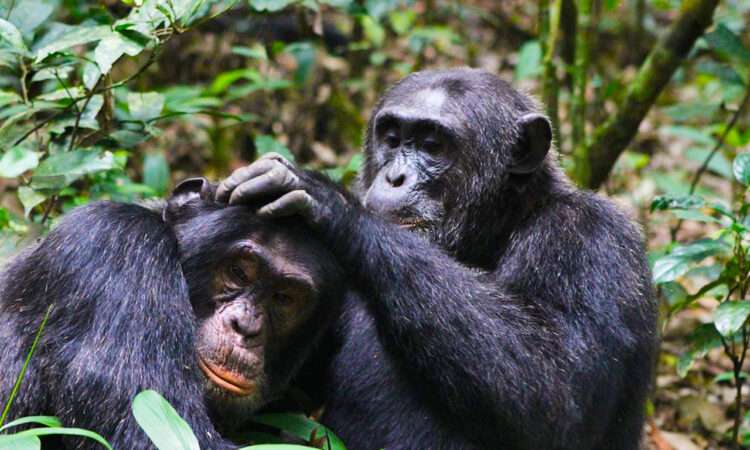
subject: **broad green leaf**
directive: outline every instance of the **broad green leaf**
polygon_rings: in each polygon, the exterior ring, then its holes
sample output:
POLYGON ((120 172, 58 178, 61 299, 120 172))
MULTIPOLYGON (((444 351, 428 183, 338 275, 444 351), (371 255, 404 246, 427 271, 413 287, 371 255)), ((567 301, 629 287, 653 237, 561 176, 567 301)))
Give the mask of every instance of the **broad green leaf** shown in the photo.
POLYGON ((705 201, 701 198, 695 195, 687 196, 668 196, 658 196, 653 199, 651 206, 651 211, 674 209, 693 209, 702 207, 705 205, 705 201))
POLYGON ((0 426, 0 431, 1 431, 17 426, 31 423, 40 424, 49 427, 62 427, 62 424, 58 418, 53 416, 29 416, 17 419, 1 427, 0 426))
POLYGON ((163 95, 157 92, 134 93, 130 92, 127 96, 128 105, 131 116, 135 119, 146 122, 159 117, 163 109, 165 100, 163 95))
POLYGON ((260 82, 262 78, 259 72, 254 69, 238 69, 222 73, 216 77, 214 81, 209 88, 208 92, 213 95, 217 95, 227 90, 228 87, 239 80, 248 80, 255 83, 260 82))
POLYGON ((680 377, 684 377, 692 366, 695 360, 704 356, 711 350, 722 346, 721 337, 713 323, 699 325, 687 339, 690 345, 690 350, 680 356, 677 366, 677 372, 680 377))
POLYGON ((164 155, 162 152, 155 152, 153 153, 146 153, 144 157, 143 170, 143 183, 151 188, 159 195, 165 195, 169 182, 170 173, 168 164, 164 155))
POLYGON ((733 163, 733 172, 736 179, 741 183, 746 186, 750 185, 750 153, 739 153, 736 157, 733 163))
POLYGON ((49 55, 53 53, 68 49, 72 47, 97 41, 112 36, 113 32, 109 26, 102 25, 93 27, 75 27, 69 32, 58 39, 39 49, 36 53, 36 61, 39 62, 43 60, 49 55))
POLYGON ((47 197, 43 194, 34 190, 27 186, 22 186, 18 188, 18 196, 20 201, 24 208, 24 215, 27 219, 33 208, 45 201, 47 197))
POLYGON ((21 33, 14 24, 4 19, 0 18, 0 41, 8 45, 15 50, 24 53, 29 52, 23 40, 21 33))
MULTIPOLYGON (((732 179, 732 163, 720 152, 716 152, 709 162, 708 169, 728 179, 732 179)), ((686 157, 691 160, 702 164, 707 158, 711 151, 710 149, 706 148, 690 147, 685 153, 686 157)))
POLYGON ((719 240, 715 240, 707 238, 676 246, 672 251, 671 256, 682 257, 694 262, 699 261, 707 257, 719 254, 726 253, 730 250, 730 246, 726 242, 719 240))
POLYGON ((290 53, 295 59, 297 63, 297 67, 294 74, 294 81, 298 84, 302 84, 307 80, 315 62, 316 54, 316 49, 310 42, 296 42, 286 46, 285 52, 290 53))
POLYGON ((14 92, 10 91, 0 91, 0 106, 4 106, 15 103, 20 103, 22 100, 20 96, 14 92))
POLYGON ((677 125, 673 125, 669 126, 660 127, 659 132, 665 134, 696 142, 702 144, 707 147, 713 147, 717 141, 706 131, 694 127, 677 125))
POLYGON ((296 2, 298 0, 247 0, 252 9, 263 12, 277 12, 296 2))
POLYGON ((109 170, 115 167, 115 162, 113 156, 110 152, 101 153, 94 150, 76 150, 54 154, 43 160, 34 173, 31 180, 31 187, 38 190, 51 189, 61 189, 83 176, 100 171, 109 170))
POLYGON ((704 37, 709 46, 725 56, 735 59, 742 62, 750 63, 750 51, 744 45, 740 37, 720 22, 711 32, 705 34, 704 37))
POLYGON ((111 446, 103 437, 96 433, 88 430, 76 428, 48 427, 50 428, 36 428, 23 431, 16 434, 18 436, 29 436, 34 437, 43 436, 58 435, 77 436, 87 438, 96 441, 108 450, 112 450, 111 446))
POLYGON ((294 161, 294 157, 290 150, 287 147, 276 140, 272 136, 266 135, 259 135, 255 137, 254 142, 258 156, 268 153, 273 152, 277 153, 284 157, 290 161, 294 161))
POLYGON ((14 178, 33 168, 37 167, 39 160, 39 153, 33 151, 25 147, 19 146, 8 149, 0 158, 0 177, 5 178, 14 178))
POLYGON ((325 440, 324 450, 346 450, 344 443, 332 432, 324 426, 300 414, 276 413, 256 415, 252 420, 257 423, 277 428, 300 438, 306 441, 317 440, 324 438, 325 440))
POLYGON ((689 260, 682 257, 676 257, 671 255, 667 255, 660 258, 654 263, 653 272, 653 283, 662 283, 672 281, 682 275, 689 270, 689 260))
POLYGON ((521 80, 533 78, 541 73, 542 66, 541 62, 542 58, 541 44, 535 40, 524 43, 519 53, 514 76, 515 80, 521 80))
POLYGON ((10 435, 0 435, 0 450, 41 450, 41 442, 38 437, 18 434, 14 434, 10 435))
POLYGON ((120 33, 113 33, 111 36, 101 40, 94 51, 94 58, 100 70, 101 74, 108 74, 112 66, 123 54, 127 54, 131 56, 136 56, 143 50, 144 46, 137 42, 128 38, 120 33))
POLYGON ((132 403, 132 413, 140 426, 159 450, 200 450, 199 444, 189 425, 179 415, 164 397, 152 390, 145 390, 136 395, 132 403))
POLYGON ((714 324, 721 335, 726 337, 730 336, 740 330, 750 314, 750 301, 746 300, 739 300, 735 301, 726 301, 721 303, 714 313, 714 324))
POLYGON ((386 35, 386 30, 377 20, 370 16, 365 15, 360 17, 360 22, 366 38, 368 42, 372 43, 376 47, 381 47, 385 41, 386 35))
POLYGON ((240 448, 239 450, 309 450, 311 449, 316 450, 320 450, 315 447, 311 447, 293 444, 261 444, 259 445, 254 445, 240 448))
POLYGON ((59 0, 16 0, 12 2, 3 1, 0 6, 1 16, 7 18, 11 22, 25 35, 29 35, 41 25, 48 21, 49 17, 59 5, 59 0), (12 10, 8 16, 7 9, 1 6, 13 5, 12 10))
POLYGON ((389 17, 390 25, 397 34, 402 35, 407 33, 413 26, 416 21, 417 15, 413 10, 398 10, 390 12, 389 17))
POLYGON ((263 60, 267 60, 268 58, 266 48, 259 44, 256 44, 251 47, 235 46, 231 48, 232 53, 249 58, 263 60))

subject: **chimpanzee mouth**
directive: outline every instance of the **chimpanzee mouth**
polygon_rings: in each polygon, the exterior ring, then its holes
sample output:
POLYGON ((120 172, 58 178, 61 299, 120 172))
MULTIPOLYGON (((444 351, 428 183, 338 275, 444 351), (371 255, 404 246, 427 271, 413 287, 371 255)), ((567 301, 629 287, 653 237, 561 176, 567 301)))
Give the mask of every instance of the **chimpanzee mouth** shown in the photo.
POLYGON ((203 359, 202 357, 198 357, 198 365, 208 379, 221 389, 238 396, 248 396, 252 394, 256 391, 256 381, 250 380, 243 376, 203 359))
POLYGON ((425 230, 428 226, 428 222, 422 219, 414 218, 400 218, 395 221, 400 228, 410 230, 425 230))

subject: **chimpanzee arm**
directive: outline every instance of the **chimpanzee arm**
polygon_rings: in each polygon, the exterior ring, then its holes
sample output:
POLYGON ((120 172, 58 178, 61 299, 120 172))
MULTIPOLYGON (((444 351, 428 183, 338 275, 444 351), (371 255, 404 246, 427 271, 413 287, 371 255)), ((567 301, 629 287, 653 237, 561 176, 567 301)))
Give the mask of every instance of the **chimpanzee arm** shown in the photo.
MULTIPOLYGON (((9 317, 24 351, 49 304, 54 305, 43 338, 32 358, 44 379, 47 410, 34 412, 58 415, 65 425, 94 430, 110 440, 114 448, 150 448, 151 443, 132 417, 131 402, 136 394, 145 389, 154 389, 163 395, 189 423, 204 448, 233 448, 215 431, 204 405, 193 340, 195 326, 186 283, 182 275, 176 239, 157 213, 136 205, 114 204, 101 202, 80 208, 72 212, 34 249, 13 264, 5 276, 6 289, 2 298, 3 317, 9 317)), ((91 441, 70 440, 76 449, 94 447, 91 441)), ((22 392, 19 398, 27 402, 35 400, 22 392)), ((18 410, 32 413, 27 406, 18 410)))
POLYGON ((639 336, 635 327, 653 320, 641 299, 648 298, 647 266, 634 250, 640 246, 637 234, 614 209, 594 198, 570 200, 573 204, 542 212, 528 226, 526 235, 519 233, 494 272, 484 273, 464 266, 420 236, 373 216, 345 193, 314 174, 298 171, 285 163, 260 162, 267 167, 249 166, 250 174, 239 173, 219 187, 219 199, 231 192, 233 201, 256 198, 256 194, 274 194, 280 197, 259 210, 261 214, 276 215, 302 214, 364 285, 375 307, 385 344, 441 413, 450 416, 450 422, 487 448, 495 448, 516 439, 526 448, 587 447, 584 441, 597 442, 618 407, 611 392, 622 392, 625 377, 643 375, 625 373, 626 360, 642 357, 643 374, 649 374, 653 336, 639 336))

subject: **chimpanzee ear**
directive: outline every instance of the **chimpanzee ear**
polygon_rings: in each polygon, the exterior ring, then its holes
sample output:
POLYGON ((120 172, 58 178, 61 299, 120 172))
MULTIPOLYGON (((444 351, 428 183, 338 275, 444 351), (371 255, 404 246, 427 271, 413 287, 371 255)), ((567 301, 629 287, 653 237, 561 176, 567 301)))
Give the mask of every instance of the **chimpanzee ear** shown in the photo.
POLYGON ((516 174, 528 174, 537 170, 544 160, 551 147, 552 133, 550 122, 544 115, 537 113, 530 113, 523 116, 518 120, 517 124, 522 133, 521 141, 517 147, 517 151, 516 158, 511 165, 510 172, 516 174))
POLYGON ((173 190, 170 196, 167 200, 167 204, 163 211, 163 220, 168 223, 172 223, 181 207, 191 200, 197 198, 209 201, 213 201, 215 187, 205 177, 195 177, 181 181, 173 190))

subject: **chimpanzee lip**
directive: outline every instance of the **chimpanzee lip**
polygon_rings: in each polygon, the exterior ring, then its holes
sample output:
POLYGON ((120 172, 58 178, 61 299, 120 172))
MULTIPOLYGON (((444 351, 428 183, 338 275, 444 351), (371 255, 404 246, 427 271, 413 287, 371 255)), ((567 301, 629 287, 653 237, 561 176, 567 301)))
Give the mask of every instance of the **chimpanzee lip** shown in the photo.
POLYGON ((219 387, 233 394, 240 396, 247 396, 252 394, 255 390, 255 383, 241 375, 237 374, 199 357, 198 362, 199 367, 207 377, 210 380, 219 387))

